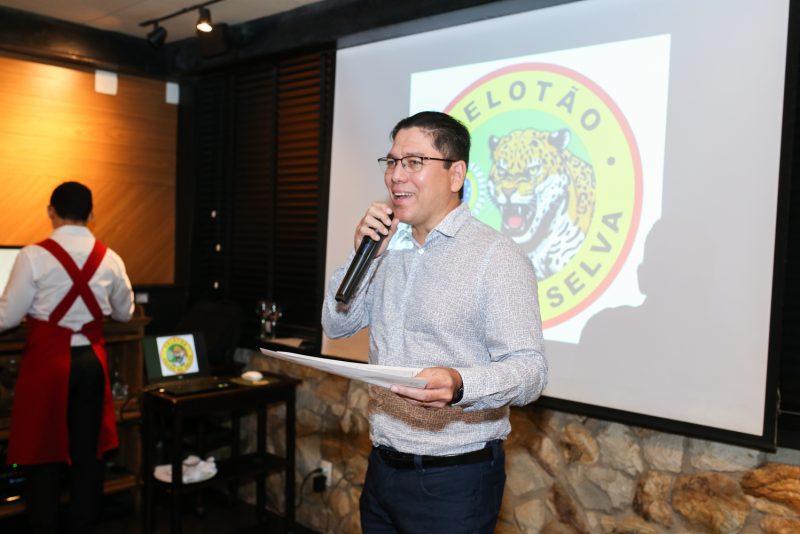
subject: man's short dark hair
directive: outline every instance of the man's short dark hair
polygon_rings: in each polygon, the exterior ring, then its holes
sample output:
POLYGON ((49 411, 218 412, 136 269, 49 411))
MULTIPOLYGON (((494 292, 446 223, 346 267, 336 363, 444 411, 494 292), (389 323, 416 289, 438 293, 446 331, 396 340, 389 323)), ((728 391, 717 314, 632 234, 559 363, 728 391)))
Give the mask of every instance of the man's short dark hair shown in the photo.
POLYGON ((87 222, 93 208, 92 198, 92 194, 90 189, 84 185, 77 182, 72 181, 70 182, 65 182, 55 188, 51 195, 50 204, 60 218, 73 221, 87 222))
MULTIPOLYGON (((433 145, 445 158, 457 161, 462 160, 468 165, 469 161, 470 141, 470 134, 466 127, 458 120, 444 113, 431 111, 424 111, 406 118, 397 123, 391 133, 392 142, 400 130, 417 127, 425 131, 432 137, 433 145)), ((449 162, 444 166, 449 169, 449 162)))

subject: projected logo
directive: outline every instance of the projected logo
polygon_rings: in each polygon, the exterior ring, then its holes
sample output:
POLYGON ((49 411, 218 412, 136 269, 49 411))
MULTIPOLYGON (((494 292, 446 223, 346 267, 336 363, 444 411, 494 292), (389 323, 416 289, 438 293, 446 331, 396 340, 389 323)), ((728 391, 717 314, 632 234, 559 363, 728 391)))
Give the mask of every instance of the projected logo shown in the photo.
POLYGON ((181 337, 170 337, 161 346, 159 352, 162 368, 165 368, 174 374, 182 374, 197 368, 194 352, 190 343, 181 337))
POLYGON ((472 133, 472 148, 464 198, 477 218, 509 236, 526 251, 536 272, 539 288, 543 327, 552 327, 573 317, 592 303, 609 287, 625 262, 638 228, 642 202, 642 170, 638 149, 627 121, 618 107, 603 89, 586 77, 570 69, 546 63, 523 63, 505 67, 485 75, 461 92, 444 110, 464 122, 472 133))

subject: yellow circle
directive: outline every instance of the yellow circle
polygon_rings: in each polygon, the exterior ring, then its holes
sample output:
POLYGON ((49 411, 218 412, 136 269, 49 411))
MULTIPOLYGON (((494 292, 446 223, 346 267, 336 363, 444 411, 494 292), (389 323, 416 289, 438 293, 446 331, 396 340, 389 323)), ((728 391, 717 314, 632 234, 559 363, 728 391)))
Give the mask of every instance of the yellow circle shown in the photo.
POLYGON ((160 357, 163 365, 172 372, 178 374, 184 373, 190 369, 194 362, 194 356, 190 343, 179 337, 170 337, 162 346, 160 357))

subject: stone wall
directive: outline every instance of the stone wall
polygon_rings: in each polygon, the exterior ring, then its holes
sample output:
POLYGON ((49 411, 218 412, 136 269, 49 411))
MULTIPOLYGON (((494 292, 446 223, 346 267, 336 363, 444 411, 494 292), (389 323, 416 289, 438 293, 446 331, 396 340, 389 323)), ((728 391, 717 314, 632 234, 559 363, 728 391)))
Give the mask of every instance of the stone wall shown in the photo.
MULTIPOLYGON (((686 533, 690 532, 800 534, 800 451, 782 450, 772 454, 533 407, 511 409, 512 432, 506 443, 507 481, 497 533, 686 533)), ((364 478, 370 447, 366 409, 368 398, 366 387, 360 383, 253 354, 250 367, 301 378, 297 400, 297 522, 322 533, 359 533, 358 500, 364 478), (309 475, 323 459, 333 462, 332 485, 323 493, 314 493, 309 475)), ((283 407, 275 407, 269 412, 268 449, 283 454, 283 407)), ((276 474, 268 480, 268 503, 277 512, 283 511, 282 477, 276 474)), ((250 447, 254 446, 252 423, 243 425, 250 447)), ((252 488, 244 496, 252 500, 252 488)))

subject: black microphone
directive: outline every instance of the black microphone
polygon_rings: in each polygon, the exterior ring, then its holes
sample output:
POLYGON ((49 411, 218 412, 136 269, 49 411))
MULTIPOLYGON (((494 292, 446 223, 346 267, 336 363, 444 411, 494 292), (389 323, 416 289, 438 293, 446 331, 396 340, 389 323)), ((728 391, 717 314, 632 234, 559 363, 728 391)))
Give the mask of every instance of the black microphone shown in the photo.
POLYGON ((335 298, 336 301, 346 304, 351 298, 361 279, 365 273, 377 250, 386 236, 378 232, 379 239, 375 240, 365 235, 341 283, 335 298))

